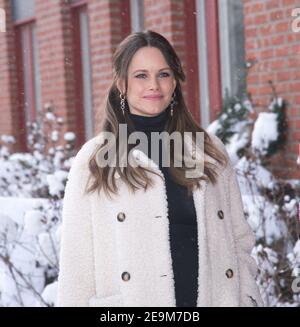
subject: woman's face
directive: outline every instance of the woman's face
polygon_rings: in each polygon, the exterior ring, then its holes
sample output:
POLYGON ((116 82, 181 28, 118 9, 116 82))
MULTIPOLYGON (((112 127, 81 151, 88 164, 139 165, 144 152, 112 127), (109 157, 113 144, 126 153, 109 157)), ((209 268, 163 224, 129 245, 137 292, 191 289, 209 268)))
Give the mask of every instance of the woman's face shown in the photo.
MULTIPOLYGON (((176 86, 176 81, 173 73, 160 50, 155 47, 143 47, 136 52, 131 61, 128 70, 128 87, 126 96, 129 107, 131 113, 144 116, 155 116, 165 110, 170 103, 176 86)), ((124 85, 120 89, 124 95, 124 85)))

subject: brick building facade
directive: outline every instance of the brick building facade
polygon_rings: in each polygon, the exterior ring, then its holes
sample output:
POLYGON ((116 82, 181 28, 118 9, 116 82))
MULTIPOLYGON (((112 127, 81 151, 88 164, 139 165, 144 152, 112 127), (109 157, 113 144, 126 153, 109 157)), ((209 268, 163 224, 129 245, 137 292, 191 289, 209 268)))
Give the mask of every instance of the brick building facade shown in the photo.
POLYGON ((300 0, 162 0, 50 0, 0 0, 0 8, 4 9, 6 16, 6 32, 0 32, 0 105, 2 118, 0 122, 0 134, 14 135, 17 139, 16 150, 26 150, 26 121, 33 120, 46 103, 52 103, 66 122, 65 131, 75 131, 78 138, 77 147, 98 132, 102 100, 111 81, 111 58, 118 43, 131 32, 149 29, 162 33, 171 42, 182 61, 187 79, 183 89, 188 108, 205 129, 219 112, 226 87, 233 94, 239 94, 243 84, 245 62, 250 59, 258 61, 247 76, 248 89, 259 108, 264 106, 269 100, 271 92, 267 80, 272 79, 280 96, 288 101, 288 143, 284 152, 273 158, 274 172, 283 178, 300 178, 296 165, 297 150, 300 137, 300 32, 294 31, 296 17, 292 16, 293 9, 300 7, 300 0))

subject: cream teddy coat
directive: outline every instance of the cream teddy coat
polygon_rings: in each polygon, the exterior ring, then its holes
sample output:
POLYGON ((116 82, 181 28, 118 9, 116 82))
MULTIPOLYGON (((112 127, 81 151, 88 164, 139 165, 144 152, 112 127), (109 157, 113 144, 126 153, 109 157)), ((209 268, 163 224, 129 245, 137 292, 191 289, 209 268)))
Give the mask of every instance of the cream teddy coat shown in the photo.
MULTIPOLYGON (((63 203, 60 256, 60 267, 58 279, 57 306, 84 306, 97 307, 130 306, 147 307, 158 306, 175 307, 176 303, 169 235, 168 204, 164 180, 154 174, 149 175, 155 180, 155 187, 131 193, 122 180, 116 175, 120 195, 111 199, 102 192, 95 192, 88 195, 84 194, 84 188, 89 174, 88 161, 96 146, 104 141, 100 134, 86 142, 76 155, 68 176, 63 203)), ((213 185, 205 181, 201 181, 201 190, 197 189, 193 193, 197 219, 199 256, 197 306, 264 306, 255 278, 258 266, 250 254, 255 244, 255 237, 244 216, 241 196, 234 169, 230 161, 226 168, 218 166, 219 172, 217 184, 213 185)), ((140 150, 134 149, 134 159, 147 163, 163 177, 162 173, 158 166, 140 150)), ((223 144, 216 136, 209 134, 215 144, 228 156, 223 144)), ((213 159, 205 155, 206 160, 216 163, 213 159)))

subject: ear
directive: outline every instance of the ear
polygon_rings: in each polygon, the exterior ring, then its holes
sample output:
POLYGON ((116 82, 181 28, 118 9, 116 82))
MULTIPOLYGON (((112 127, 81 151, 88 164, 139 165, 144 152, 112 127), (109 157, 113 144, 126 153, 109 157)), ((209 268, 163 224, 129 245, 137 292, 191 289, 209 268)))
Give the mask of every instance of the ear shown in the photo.
POLYGON ((116 85, 120 93, 124 94, 125 92, 125 88, 124 81, 120 79, 118 79, 116 83, 116 85))

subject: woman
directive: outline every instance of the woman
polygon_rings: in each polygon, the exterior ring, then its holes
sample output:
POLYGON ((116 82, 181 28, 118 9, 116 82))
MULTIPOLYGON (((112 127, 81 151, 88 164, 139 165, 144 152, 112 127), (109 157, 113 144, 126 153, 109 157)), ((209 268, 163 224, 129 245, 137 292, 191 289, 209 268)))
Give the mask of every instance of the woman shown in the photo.
POLYGON ((235 174, 223 144, 216 136, 210 135, 196 123, 186 107, 182 93, 181 84, 185 79, 180 61, 170 43, 161 35, 152 31, 130 34, 119 46, 113 57, 114 78, 108 93, 100 134, 87 142, 77 154, 69 174, 64 197, 60 266, 58 282, 58 306, 190 306, 263 306, 255 280, 257 266, 250 254, 255 242, 254 236, 244 217, 240 193, 235 174), (184 143, 192 145, 187 152, 195 163, 202 161, 203 165, 196 165, 192 175, 187 174, 190 170, 187 159, 181 166, 175 166, 175 160, 184 149, 171 141, 168 149, 165 140, 156 147, 150 146, 154 132, 177 133, 181 135, 189 131, 193 137, 184 139, 184 143), (143 150, 128 141, 133 132, 144 132, 143 150), (196 133, 204 135, 204 155, 198 146, 196 133), (162 157, 166 154, 170 154, 170 164, 165 167, 162 157), (116 149, 115 155, 109 155, 111 149, 116 149), (120 137, 120 129, 128 128, 120 137))

